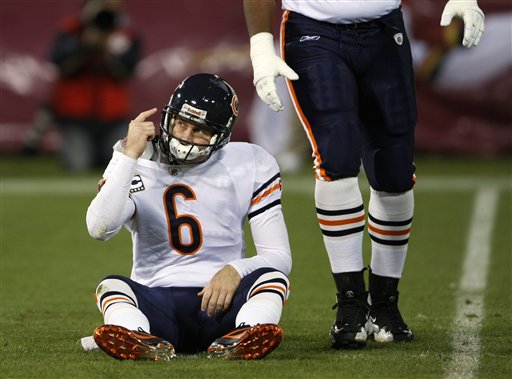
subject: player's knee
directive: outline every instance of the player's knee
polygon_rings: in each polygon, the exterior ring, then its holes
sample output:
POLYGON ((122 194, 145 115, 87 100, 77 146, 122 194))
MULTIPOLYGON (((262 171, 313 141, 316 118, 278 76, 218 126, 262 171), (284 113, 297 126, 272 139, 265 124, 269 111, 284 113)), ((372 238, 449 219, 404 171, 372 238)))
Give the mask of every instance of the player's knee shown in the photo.
POLYGON ((377 151, 374 156, 373 175, 368 175, 370 185, 376 190, 391 193, 401 193, 410 190, 414 185, 414 176, 415 168, 412 159, 412 155, 407 149, 399 147, 383 149, 377 151))
POLYGON ((251 298, 251 297, 261 293, 272 293, 277 295, 281 297, 283 304, 287 299, 289 294, 290 286, 289 280, 287 276, 283 273, 279 271, 275 270, 262 274, 255 282, 251 288, 248 293, 247 299, 251 298))
POLYGON ((96 300, 100 311, 104 311, 104 306, 107 301, 112 298, 118 297, 122 297, 134 304, 132 305, 138 306, 137 298, 134 292, 128 283, 124 280, 125 278, 121 276, 111 275, 103 279, 98 285, 96 289, 96 300))

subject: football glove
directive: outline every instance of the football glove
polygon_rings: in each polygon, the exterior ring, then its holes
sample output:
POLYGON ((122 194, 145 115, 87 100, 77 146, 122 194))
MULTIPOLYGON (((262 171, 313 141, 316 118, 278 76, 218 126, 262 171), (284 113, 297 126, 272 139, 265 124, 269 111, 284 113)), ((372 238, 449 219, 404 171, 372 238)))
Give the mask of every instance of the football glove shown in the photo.
POLYGON ((256 88, 258 96, 273 110, 277 112, 283 110, 282 102, 277 92, 276 81, 276 76, 283 76, 291 80, 297 80, 298 76, 280 57, 276 55, 273 40, 273 34, 266 32, 261 32, 254 35, 250 38, 250 55, 254 74, 254 78, 253 82, 256 88))
POLYGON ((450 24, 454 16, 458 16, 462 18, 464 22, 464 32, 462 44, 466 47, 469 48, 473 46, 477 46, 484 31, 484 24, 485 16, 483 12, 479 7, 476 0, 449 0, 446 4, 443 11, 440 24, 442 26, 446 26, 450 24))

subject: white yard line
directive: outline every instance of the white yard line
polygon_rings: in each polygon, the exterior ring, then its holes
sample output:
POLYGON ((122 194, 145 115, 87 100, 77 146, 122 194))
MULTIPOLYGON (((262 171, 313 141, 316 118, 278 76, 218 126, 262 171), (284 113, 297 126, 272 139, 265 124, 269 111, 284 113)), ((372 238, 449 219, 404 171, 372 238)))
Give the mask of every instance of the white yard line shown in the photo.
MULTIPOLYGON (((414 192, 444 191, 442 192, 456 192, 467 191, 472 192, 483 187, 492 187, 502 189, 512 189, 512 181, 510 177, 471 177, 467 176, 453 177, 429 176, 422 176, 415 185, 414 192)), ((282 179, 284 193, 310 193, 313 197, 315 182, 313 175, 309 178, 302 176, 303 177, 289 176, 291 177, 284 176, 282 179)), ((359 181, 362 191, 368 192, 370 187, 363 176, 359 181)))
POLYGON ((456 313, 452 328, 452 343, 453 353, 446 371, 446 378, 453 379, 469 379, 475 377, 479 366, 480 354, 480 330, 482 321, 484 317, 484 292, 486 287, 491 244, 492 231, 493 231, 499 193, 496 187, 482 188, 477 192, 467 242, 462 274, 456 296, 457 301, 456 308, 456 313))
MULTIPOLYGON (((16 194, 20 195, 41 194, 66 194, 70 195, 95 194, 97 182, 100 178, 78 178, 71 177, 67 178, 0 178, 0 195, 11 195, 16 194)), ((502 177, 452 177, 422 176, 415 186, 415 192, 434 191, 448 191, 452 192, 463 191, 473 191, 485 187, 493 187, 501 189, 507 188, 512 189, 512 182, 510 178, 502 177)), ((282 178, 284 193, 297 193, 314 194, 314 186, 315 182, 313 176, 309 177, 285 176, 282 178)), ((363 177, 360 181, 362 191, 368 191, 368 185, 363 177)))
POLYGON ((73 195, 85 195, 90 194, 95 195, 99 178, 96 179, 86 178, 56 178, 52 179, 48 178, 22 178, 2 179, 0 182, 0 195, 33 195, 46 194, 73 195))

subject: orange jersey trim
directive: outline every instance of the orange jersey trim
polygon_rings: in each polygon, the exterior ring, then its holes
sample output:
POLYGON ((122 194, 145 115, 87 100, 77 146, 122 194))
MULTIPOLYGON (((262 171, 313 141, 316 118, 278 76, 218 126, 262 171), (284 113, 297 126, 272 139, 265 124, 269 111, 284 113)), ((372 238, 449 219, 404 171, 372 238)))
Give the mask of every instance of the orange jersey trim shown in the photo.
POLYGON ((251 205, 254 205, 260 202, 263 198, 268 196, 275 191, 279 189, 281 189, 281 183, 277 183, 277 184, 263 192, 261 195, 255 198, 251 201, 251 205))

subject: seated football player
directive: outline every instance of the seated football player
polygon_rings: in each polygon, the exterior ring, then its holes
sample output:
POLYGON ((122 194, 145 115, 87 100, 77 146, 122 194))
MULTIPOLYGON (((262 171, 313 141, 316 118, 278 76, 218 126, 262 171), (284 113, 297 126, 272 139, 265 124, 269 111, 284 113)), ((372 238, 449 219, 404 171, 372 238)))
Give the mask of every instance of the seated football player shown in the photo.
POLYGON ((89 235, 99 240, 107 240, 117 234, 124 226, 131 234, 133 245, 133 265, 130 277, 111 275, 101 280, 96 290, 97 305, 103 316, 103 324, 94 329, 93 336, 81 339, 84 349, 99 348, 116 359, 170 360, 178 353, 193 353, 207 351, 209 357, 248 359, 259 359, 273 351, 282 340, 283 332, 279 324, 283 306, 289 291, 289 275, 292 263, 287 231, 281 207, 281 184, 279 168, 274 158, 263 149, 253 144, 229 141, 238 112, 238 99, 232 87, 220 77, 212 74, 198 74, 186 78, 176 89, 162 112, 158 137, 150 117, 157 112, 156 108, 143 112, 129 124, 127 137, 114 146, 113 156, 99 184, 100 189, 88 208, 86 218, 89 235), (247 217, 257 254, 252 257, 245 257, 244 221, 247 217))

